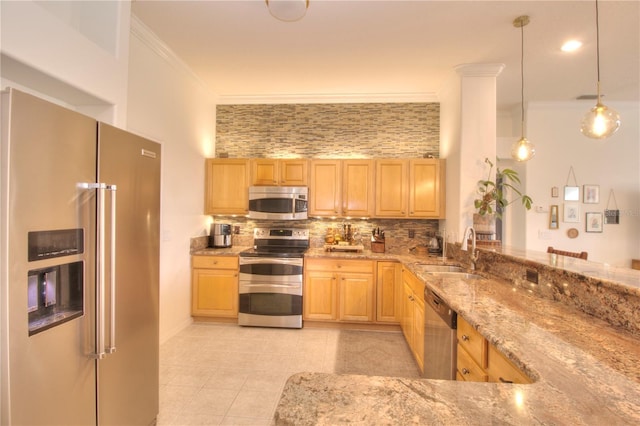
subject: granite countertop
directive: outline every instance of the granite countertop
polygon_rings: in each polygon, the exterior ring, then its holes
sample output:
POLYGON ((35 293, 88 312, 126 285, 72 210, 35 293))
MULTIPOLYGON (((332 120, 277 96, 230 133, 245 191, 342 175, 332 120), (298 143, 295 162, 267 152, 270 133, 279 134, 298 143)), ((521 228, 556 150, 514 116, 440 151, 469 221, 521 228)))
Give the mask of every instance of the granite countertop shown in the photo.
MULTIPOLYGON (((274 417, 275 425, 334 424, 346 423, 373 424, 530 424, 612 425, 640 423, 640 340, 636 335, 565 305, 531 295, 525 289, 513 287, 509 282, 489 277, 479 280, 436 277, 426 274, 422 263, 438 263, 437 259, 421 259, 418 263, 413 256, 383 254, 383 259, 399 259, 444 299, 495 346, 534 380, 533 384, 526 385, 483 383, 312 373, 300 373, 292 376, 286 384, 274 417)), ((358 258, 359 254, 337 255, 310 251, 309 257, 341 257, 358 258)), ((361 253, 359 257, 377 259, 376 254, 361 253)))

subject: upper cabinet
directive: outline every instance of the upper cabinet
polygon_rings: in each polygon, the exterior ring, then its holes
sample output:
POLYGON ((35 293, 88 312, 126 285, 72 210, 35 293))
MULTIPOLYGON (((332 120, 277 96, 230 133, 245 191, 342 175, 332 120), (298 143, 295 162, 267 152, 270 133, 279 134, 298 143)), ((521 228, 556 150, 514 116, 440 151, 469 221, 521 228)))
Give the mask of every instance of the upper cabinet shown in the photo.
POLYGON ((261 159, 251 159, 251 185, 260 186, 308 186, 308 160, 304 159, 261 159))
POLYGON ((388 218, 416 218, 439 219, 445 216, 445 160, 435 159, 380 159, 376 160, 358 159, 243 159, 215 158, 206 160, 205 214, 228 215, 246 215, 248 211, 248 187, 252 185, 259 186, 309 186, 309 216, 321 217, 388 218))
POLYGON ((374 162, 370 160, 311 160, 310 167, 310 192, 309 215, 314 216, 330 216, 369 217, 373 215, 374 207, 374 162))
POLYGON ((413 159, 409 160, 397 159, 376 160, 376 177, 375 216, 391 218, 444 218, 445 210, 445 161, 438 159, 413 159))
POLYGON ((250 161, 247 159, 226 159, 214 158, 206 160, 205 187, 205 214, 235 214, 244 215, 248 213, 248 189, 250 181, 250 161))

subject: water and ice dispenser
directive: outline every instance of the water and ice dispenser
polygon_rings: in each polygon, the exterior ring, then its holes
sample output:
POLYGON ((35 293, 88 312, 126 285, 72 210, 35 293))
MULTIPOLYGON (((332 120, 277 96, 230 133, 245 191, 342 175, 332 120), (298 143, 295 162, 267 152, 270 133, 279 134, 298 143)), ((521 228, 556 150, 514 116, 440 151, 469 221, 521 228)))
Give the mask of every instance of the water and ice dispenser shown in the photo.
MULTIPOLYGON (((56 264, 29 270, 27 280, 27 301, 29 328, 29 335, 33 335, 83 315, 84 285, 84 264, 82 260, 73 262, 56 264)), ((80 254, 84 253, 84 237, 82 229, 29 232, 28 239, 28 258, 29 262, 80 254)))

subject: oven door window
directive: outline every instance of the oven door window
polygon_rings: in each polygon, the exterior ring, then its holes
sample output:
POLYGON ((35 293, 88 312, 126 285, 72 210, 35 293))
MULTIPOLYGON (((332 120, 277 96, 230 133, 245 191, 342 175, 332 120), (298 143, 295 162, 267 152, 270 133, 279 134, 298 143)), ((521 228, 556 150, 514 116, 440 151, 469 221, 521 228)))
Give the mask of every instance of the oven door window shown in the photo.
POLYGON ((239 303, 239 312, 247 314, 271 316, 285 316, 302 315, 302 296, 298 295, 275 293, 246 293, 240 294, 239 303))

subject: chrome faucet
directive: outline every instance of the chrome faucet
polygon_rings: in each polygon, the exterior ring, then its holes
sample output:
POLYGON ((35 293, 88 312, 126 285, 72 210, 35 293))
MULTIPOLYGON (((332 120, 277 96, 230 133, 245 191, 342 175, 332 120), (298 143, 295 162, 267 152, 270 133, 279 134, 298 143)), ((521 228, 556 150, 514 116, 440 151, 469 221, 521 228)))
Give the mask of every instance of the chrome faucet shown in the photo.
POLYGON ((471 265, 471 269, 475 271, 476 263, 478 259, 478 254, 476 248, 476 232, 474 228, 470 226, 471 227, 467 227, 464 233, 462 243, 461 250, 468 251, 468 240, 470 236, 472 240, 472 247, 470 255, 471 265))

